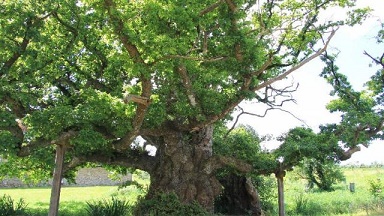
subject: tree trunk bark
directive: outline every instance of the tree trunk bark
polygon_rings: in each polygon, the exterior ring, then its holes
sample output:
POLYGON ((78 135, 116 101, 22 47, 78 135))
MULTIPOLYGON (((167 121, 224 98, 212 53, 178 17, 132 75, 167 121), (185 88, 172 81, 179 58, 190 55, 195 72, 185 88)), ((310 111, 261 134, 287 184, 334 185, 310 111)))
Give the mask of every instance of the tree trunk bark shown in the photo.
POLYGON ((232 215, 247 215, 260 216, 264 214, 262 212, 260 198, 257 191, 254 187, 250 178, 248 178, 234 174, 230 174, 220 179, 220 183, 225 187, 223 192, 217 201, 216 207, 219 212, 220 213, 232 215))
POLYGON ((221 187, 220 183, 215 176, 212 168, 208 165, 207 160, 212 157, 212 144, 213 126, 209 126, 197 132, 183 133, 181 132, 166 136, 159 145, 156 155, 159 160, 158 165, 150 172, 151 178, 151 183, 147 197, 149 199, 154 196, 157 192, 163 192, 167 193, 174 192, 180 199, 183 203, 189 203, 196 200, 200 205, 209 211, 213 212, 214 208, 214 201, 221 191, 221 187))

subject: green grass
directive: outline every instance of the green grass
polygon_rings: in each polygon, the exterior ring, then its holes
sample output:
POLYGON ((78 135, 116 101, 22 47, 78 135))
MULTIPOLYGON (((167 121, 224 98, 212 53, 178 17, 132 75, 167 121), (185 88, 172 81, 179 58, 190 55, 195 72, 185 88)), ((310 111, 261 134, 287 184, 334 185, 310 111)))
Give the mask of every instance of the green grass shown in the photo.
POLYGON ((307 182, 295 176, 294 172, 289 173, 285 179, 285 190, 286 212, 291 213, 296 211, 298 203, 302 210, 301 214, 304 215, 378 215, 384 215, 384 201, 375 199, 369 190, 370 186, 368 181, 379 178, 384 182, 384 167, 379 168, 343 168, 343 171, 346 177, 346 181, 338 184, 335 186, 335 190, 331 192, 320 192, 315 189, 306 193, 305 186, 307 182), (355 192, 350 192, 349 187, 349 183, 355 183, 355 192))
MULTIPOLYGON (((85 215, 86 202, 95 200, 104 199, 110 198, 111 194, 116 193, 117 187, 115 186, 99 186, 95 187, 63 187, 61 191, 60 202, 60 215, 85 215)), ((27 208, 35 215, 47 215, 49 207, 50 195, 51 191, 50 188, 18 188, 14 189, 0 189, 0 196, 7 194, 11 196, 15 200, 19 200, 21 197, 28 204, 27 208)))
MULTIPOLYGON (((335 191, 329 192, 320 192, 315 189, 310 191, 306 192, 305 188, 306 182, 295 175, 293 171, 288 173, 285 179, 285 195, 286 211, 287 215, 330 215, 353 216, 360 216, 371 215, 375 216, 384 215, 384 200, 375 200, 369 190, 370 186, 369 181, 380 178, 384 183, 384 167, 378 168, 342 168, 347 180, 335 186, 335 191), (349 183, 355 183, 355 192, 353 193, 348 190, 349 183), (299 205, 300 214, 296 213, 297 205, 299 205)), ((134 186, 129 186, 118 191, 116 186, 100 186, 98 187, 62 187, 60 207, 59 211, 61 216, 81 216, 86 215, 87 202, 111 199, 112 196, 128 201, 130 205, 134 205, 139 195, 144 192, 134 186)), ((0 197, 7 193, 17 202, 21 197, 28 205, 27 207, 34 216, 47 215, 49 206, 50 188, 16 188, 14 189, 0 189, 0 197)), ((271 215, 277 215, 273 212, 271 215)))
MULTIPOLYGON (((116 191, 117 187, 115 186, 97 186, 93 187, 62 187, 61 192, 60 200, 65 202, 66 201, 82 201, 101 198, 104 198, 108 196, 112 193, 116 191)), ((12 197, 16 199, 23 198, 26 202, 30 203, 39 202, 45 202, 49 203, 49 201, 51 190, 50 188, 25 188, 5 189, 1 188, 0 191, 0 195, 4 194, 8 194, 12 197)))

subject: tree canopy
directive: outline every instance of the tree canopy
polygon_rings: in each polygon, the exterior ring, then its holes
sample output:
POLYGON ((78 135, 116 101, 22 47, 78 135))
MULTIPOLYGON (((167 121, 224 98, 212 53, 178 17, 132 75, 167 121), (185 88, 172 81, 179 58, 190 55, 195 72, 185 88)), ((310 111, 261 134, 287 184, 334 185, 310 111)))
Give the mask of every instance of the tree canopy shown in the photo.
POLYGON ((328 105, 331 111, 345 111, 341 125, 325 126, 323 132, 335 134, 351 149, 377 135, 381 135, 383 123, 382 111, 377 111, 382 101, 382 70, 369 85, 373 92, 361 93, 350 90, 348 83, 333 64, 332 56, 324 54, 329 42, 339 26, 360 23, 370 9, 353 9, 354 1, 342 0, 295 0, 275 1, 221 0, 215 1, 122 0, 44 1, 35 0, 15 1, 4 0, 0 8, 1 12, 0 27, 0 140, 2 157, 32 172, 47 174, 52 171, 54 144, 65 146, 67 150, 65 169, 68 176, 71 170, 88 162, 92 162, 136 168, 148 171, 154 179, 150 190, 174 191, 186 202, 196 200, 208 209, 212 207, 212 197, 218 195, 220 188, 214 176, 215 170, 228 165, 242 172, 250 171, 251 167, 232 156, 223 157, 212 153, 213 127, 231 118, 231 113, 238 104, 245 100, 257 100, 272 106, 279 105, 275 98, 289 93, 291 89, 277 88, 273 85, 313 59, 322 55, 327 64, 323 76, 328 78, 340 99, 328 105), (330 7, 352 7, 347 20, 322 21, 319 17, 330 7), (154 157, 132 144, 139 136, 149 145, 155 146, 157 151, 154 157), (24 158, 16 161, 16 155, 24 158), (372 99, 371 94, 379 95, 372 99))

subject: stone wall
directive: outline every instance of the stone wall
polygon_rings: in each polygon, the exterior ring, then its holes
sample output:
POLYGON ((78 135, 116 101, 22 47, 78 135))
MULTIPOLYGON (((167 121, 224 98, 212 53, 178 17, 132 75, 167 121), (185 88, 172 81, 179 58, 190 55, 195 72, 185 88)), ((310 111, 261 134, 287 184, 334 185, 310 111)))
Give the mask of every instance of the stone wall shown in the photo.
POLYGON ((132 180, 132 176, 133 175, 129 174, 125 176, 120 176, 120 180, 112 180, 108 177, 109 173, 108 171, 101 167, 96 167, 98 168, 83 168, 78 171, 76 178, 76 185, 81 186, 92 186, 113 185, 118 185, 124 182, 132 180))
MULTIPOLYGON (((125 176, 120 176, 120 180, 112 180, 108 177, 109 173, 108 171, 101 167, 97 167, 95 168, 83 168, 78 171, 76 178, 76 184, 74 184, 68 185, 67 181, 63 178, 63 185, 68 186, 109 186, 118 185, 126 181, 130 181, 132 180, 132 176, 133 175, 129 174, 125 176)), ((0 181, 0 187, 6 187, 10 188, 19 187, 25 187, 26 185, 22 183, 19 179, 13 178, 9 179, 6 179, 2 181, 0 181)), ((48 183, 49 186, 51 184, 49 183, 48 183)), ((45 184, 46 187, 48 185, 46 184, 45 184)))

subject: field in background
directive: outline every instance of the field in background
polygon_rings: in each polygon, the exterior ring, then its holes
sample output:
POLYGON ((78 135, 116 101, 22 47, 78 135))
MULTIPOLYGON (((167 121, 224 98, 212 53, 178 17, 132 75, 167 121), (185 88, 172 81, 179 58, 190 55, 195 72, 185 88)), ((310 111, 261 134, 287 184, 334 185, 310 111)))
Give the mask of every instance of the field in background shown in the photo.
MULTIPOLYGON (((285 193, 286 209, 287 215, 352 215, 356 216, 371 215, 384 215, 384 200, 381 201, 382 205, 378 204, 372 195, 369 190, 369 180, 380 179, 384 182, 384 166, 380 167, 362 168, 343 168, 346 177, 346 181, 338 184, 333 192, 320 192, 315 189, 306 192, 306 182, 298 177, 294 172, 288 172, 285 181, 285 193), (349 187, 350 182, 355 184, 355 193, 350 192, 349 187)), ((76 216, 85 215, 86 202, 90 202, 105 199, 109 199, 113 196, 127 200, 133 205, 142 191, 134 186, 129 186, 121 190, 114 186, 95 186, 93 187, 63 187, 61 195, 60 212, 60 216, 76 216)), ((50 188, 19 188, 17 189, 0 189, 0 197, 7 193, 16 201, 21 198, 24 199, 33 215, 47 215, 50 193, 50 188)))
POLYGON ((370 181, 380 179, 383 184, 384 182, 384 166, 379 166, 377 167, 351 167, 343 168, 343 172, 346 178, 346 181, 340 183, 335 186, 335 190, 331 192, 320 192, 316 189, 308 191, 306 187, 306 181, 300 178, 293 172, 288 172, 287 176, 285 179, 285 192, 286 212, 295 212, 297 215, 297 209, 303 215, 384 215, 384 200, 375 199, 370 190, 370 181), (355 184, 355 192, 351 192, 349 188, 351 182, 355 184))

